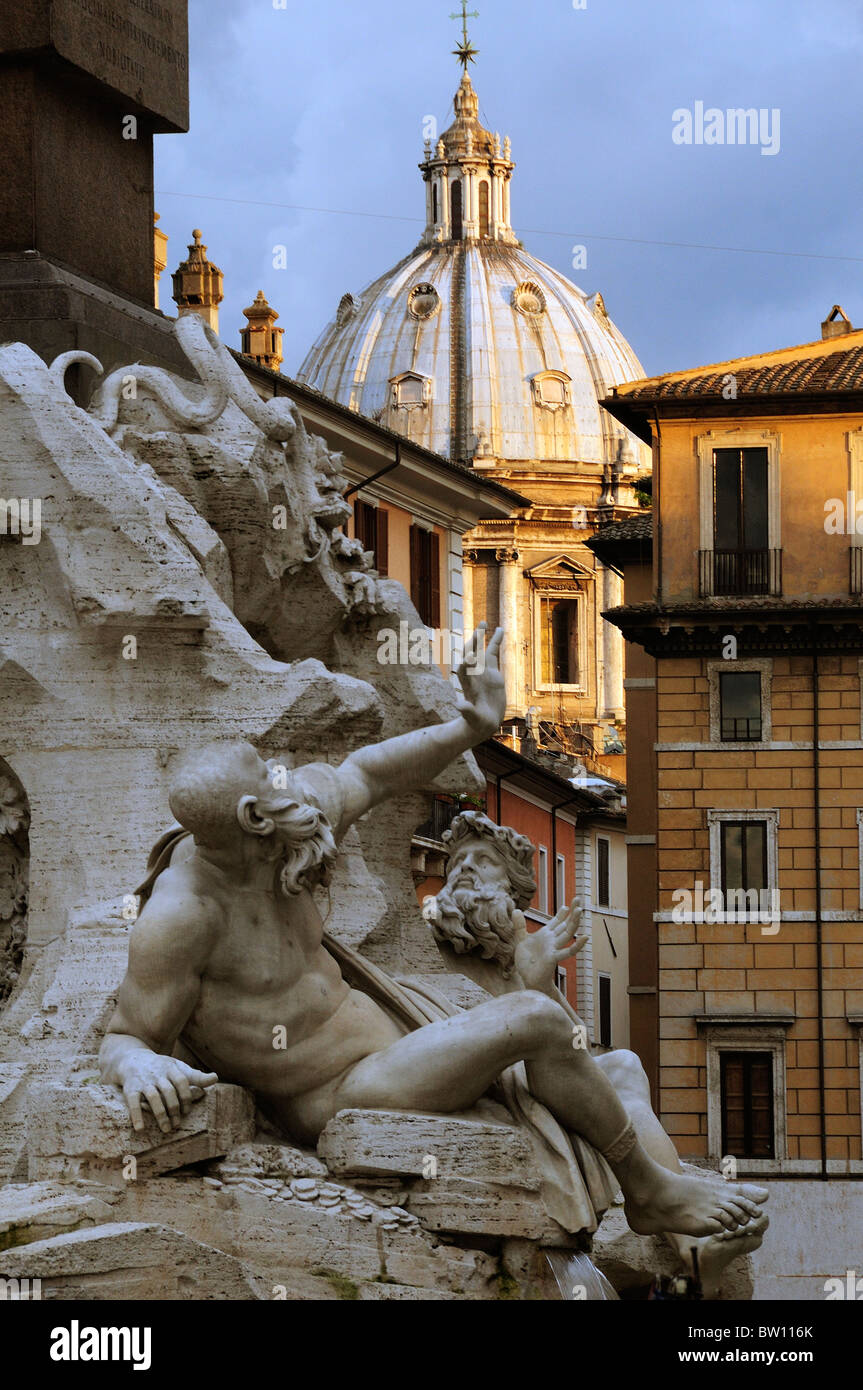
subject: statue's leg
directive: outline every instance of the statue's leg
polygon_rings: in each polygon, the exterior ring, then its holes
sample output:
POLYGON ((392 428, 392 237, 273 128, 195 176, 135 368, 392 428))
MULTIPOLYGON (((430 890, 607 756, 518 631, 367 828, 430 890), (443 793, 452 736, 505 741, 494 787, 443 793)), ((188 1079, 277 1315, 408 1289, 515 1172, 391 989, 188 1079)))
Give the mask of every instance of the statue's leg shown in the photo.
MULTIPOLYGON (((641 1144, 656 1163, 674 1173, 684 1172, 676 1148, 664 1130, 652 1107, 649 1081, 639 1058, 629 1050, 617 1050, 596 1058, 596 1063, 613 1086, 630 1117, 641 1144)), ((698 1253, 698 1273, 705 1295, 710 1299, 718 1294, 723 1272, 732 1261, 760 1247, 769 1224, 766 1212, 762 1211, 754 1221, 702 1238, 666 1231, 665 1235, 687 1274, 694 1275, 693 1247, 698 1253)))
POLYGON ((649 1081, 640 1060, 634 1052, 621 1049, 596 1057, 596 1064, 611 1083, 630 1117, 641 1144, 657 1163, 672 1172, 679 1173, 683 1172, 675 1146, 664 1130, 652 1107, 649 1081))
POLYGON ((703 1180, 671 1173, 653 1160, 638 1141, 626 1111, 610 1082, 584 1048, 573 1048, 573 1022, 559 1005, 539 992, 523 991, 488 1001, 464 1013, 421 1028, 355 1065, 333 1095, 335 1110, 352 1107, 433 1110, 444 1114, 471 1106, 507 1066, 524 1059, 533 1094, 550 1108, 564 1128, 583 1137, 607 1158, 623 1188, 629 1225, 642 1234, 672 1229, 700 1235, 733 1228, 757 1217, 765 1189, 726 1184, 711 1174, 703 1180))

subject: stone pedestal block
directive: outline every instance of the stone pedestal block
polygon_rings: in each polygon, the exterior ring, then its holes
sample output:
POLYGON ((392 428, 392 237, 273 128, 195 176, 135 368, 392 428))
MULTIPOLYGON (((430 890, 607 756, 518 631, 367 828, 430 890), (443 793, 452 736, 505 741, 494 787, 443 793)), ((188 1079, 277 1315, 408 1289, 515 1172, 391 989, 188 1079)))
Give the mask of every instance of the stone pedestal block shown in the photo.
POLYGON ((431 1231, 470 1235, 519 1237, 550 1242, 559 1240, 562 1233, 549 1217, 539 1194, 504 1183, 485 1182, 468 1178, 459 1178, 422 1182, 413 1187, 406 1203, 407 1210, 418 1217, 422 1226, 431 1231))
POLYGON ((148 1113, 143 1133, 133 1131, 124 1100, 115 1088, 87 1084, 76 1088, 49 1084, 36 1084, 31 1088, 28 1122, 28 1173, 31 1181, 79 1177, 99 1177, 114 1184, 173 1171, 186 1165, 223 1156, 238 1145, 250 1142, 254 1135, 254 1104, 251 1094, 236 1086, 214 1085, 183 1119, 179 1127, 166 1136, 148 1113))
POLYGON ((513 1188, 539 1191, 540 1181, 529 1140, 517 1127, 451 1116, 380 1110, 344 1110, 327 1125, 319 1141, 318 1152, 333 1173, 353 1177, 398 1176, 442 1180, 502 1183, 513 1188))
POLYGON ((70 1300, 150 1301, 209 1300, 252 1301, 269 1297, 269 1291, 255 1280, 240 1261, 223 1252, 191 1240, 182 1233, 157 1224, 112 1223, 29 1244, 0 1254, 0 1279, 39 1280, 41 1299, 70 1300))

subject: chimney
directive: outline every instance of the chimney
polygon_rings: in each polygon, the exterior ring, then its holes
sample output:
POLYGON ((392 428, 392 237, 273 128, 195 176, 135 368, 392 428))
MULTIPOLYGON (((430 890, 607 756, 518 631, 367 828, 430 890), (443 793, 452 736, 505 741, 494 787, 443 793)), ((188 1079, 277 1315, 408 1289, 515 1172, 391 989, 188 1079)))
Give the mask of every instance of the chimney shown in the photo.
POLYGON ((828 316, 821 326, 822 330, 822 339, 826 340, 846 335, 854 331, 853 326, 841 306, 834 305, 828 316))
POLYGON ((188 246, 189 256, 173 274, 173 297, 181 312, 195 312, 204 319, 216 334, 219 330, 219 305, 223 299, 223 275, 220 269, 207 259, 207 247, 201 242, 202 232, 196 228, 193 232, 194 242, 188 246))
POLYGON ((275 327, 275 322, 279 315, 268 303, 263 292, 259 291, 253 304, 242 312, 248 320, 248 325, 240 330, 242 355, 275 372, 279 372, 283 358, 282 343, 283 329, 275 327))

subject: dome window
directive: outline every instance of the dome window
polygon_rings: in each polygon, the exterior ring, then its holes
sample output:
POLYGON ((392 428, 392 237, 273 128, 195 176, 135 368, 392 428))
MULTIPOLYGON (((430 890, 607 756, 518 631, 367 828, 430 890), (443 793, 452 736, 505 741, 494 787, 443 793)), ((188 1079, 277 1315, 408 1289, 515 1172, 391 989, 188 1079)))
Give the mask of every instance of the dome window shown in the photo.
POLYGON ((409 410, 425 407, 431 398, 431 391, 432 383, 429 379, 412 372, 406 372, 390 380, 391 392, 391 404, 395 409, 409 410))
POLYGON ((451 193, 451 207, 452 237, 456 240, 463 240, 463 196, 462 183, 460 179, 455 179, 452 184, 451 193))
POLYGON ((524 281, 513 292, 512 302, 515 309, 524 315, 531 318, 537 318, 546 312, 547 305, 545 295, 540 285, 535 281, 524 281))
POLYGON ((440 296, 435 286, 429 283, 422 283, 413 287, 408 293, 408 310, 413 317, 420 320, 430 319, 440 308, 441 303, 440 296))
POLYGON ((535 403, 548 409, 556 410, 571 405, 571 378, 565 373, 558 371, 548 371, 537 374, 532 380, 532 384, 535 403))
POLYGON ((490 230, 490 194, 488 181, 484 180, 479 184, 479 235, 481 239, 488 239, 490 230))

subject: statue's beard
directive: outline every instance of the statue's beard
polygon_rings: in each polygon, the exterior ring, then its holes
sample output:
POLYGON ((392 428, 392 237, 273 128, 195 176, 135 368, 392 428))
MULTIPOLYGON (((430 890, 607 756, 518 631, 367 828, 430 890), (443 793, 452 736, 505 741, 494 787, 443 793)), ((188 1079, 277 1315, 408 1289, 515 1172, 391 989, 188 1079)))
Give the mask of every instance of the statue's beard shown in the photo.
POLYGON ((324 814, 313 806, 282 797, 270 804, 259 801, 256 809, 260 815, 272 819, 276 828, 272 839, 273 857, 278 862, 281 887, 286 894, 293 897, 306 890, 310 891, 320 885, 329 886, 338 851, 331 828, 324 814))
POLYGON ((479 950, 484 959, 496 961, 500 966, 505 979, 512 975, 517 938, 514 918, 515 902, 505 890, 482 887, 451 887, 447 882, 433 901, 434 907, 431 917, 435 939, 448 945, 459 954, 479 950))

